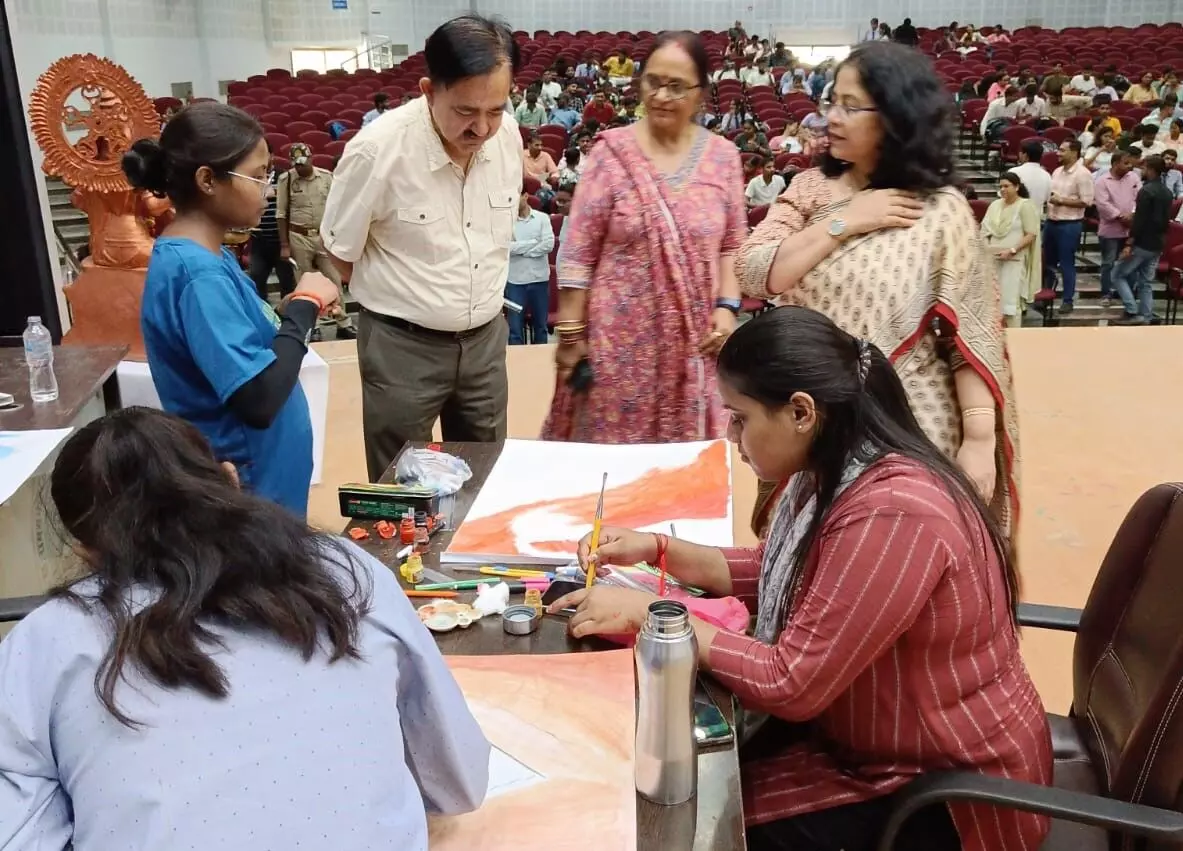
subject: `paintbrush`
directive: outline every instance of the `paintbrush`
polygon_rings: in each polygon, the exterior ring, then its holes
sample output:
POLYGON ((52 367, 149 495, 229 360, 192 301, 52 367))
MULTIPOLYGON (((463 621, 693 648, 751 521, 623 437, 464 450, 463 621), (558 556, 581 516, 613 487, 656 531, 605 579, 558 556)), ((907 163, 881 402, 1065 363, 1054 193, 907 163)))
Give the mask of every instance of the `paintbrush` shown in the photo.
MULTIPOLYGON (((666 551, 662 553, 659 562, 660 574, 658 588, 658 594, 661 598, 666 596, 667 576, 667 559, 668 545, 667 543, 666 551)), ((675 525, 671 522, 671 529, 670 537, 672 541, 676 536, 675 525)))
POLYGON ((596 571, 596 566, 593 561, 597 554, 600 541, 607 475, 605 471, 602 480, 602 485, 594 518, 590 549, 586 573, 586 588, 590 589, 595 581, 596 571))

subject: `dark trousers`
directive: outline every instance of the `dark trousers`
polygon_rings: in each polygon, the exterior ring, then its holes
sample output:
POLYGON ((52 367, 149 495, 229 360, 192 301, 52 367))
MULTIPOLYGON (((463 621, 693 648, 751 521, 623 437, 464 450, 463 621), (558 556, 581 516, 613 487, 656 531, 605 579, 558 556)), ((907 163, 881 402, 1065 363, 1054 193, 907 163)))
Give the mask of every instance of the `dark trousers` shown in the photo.
POLYGON ((252 237, 250 248, 249 273, 259 295, 263 300, 267 302, 267 288, 269 276, 274 268, 280 283, 281 297, 285 297, 294 291, 296 285, 295 270, 290 261, 280 258, 280 242, 252 237))
POLYGON ((507 319, 509 327, 509 345, 519 345, 526 343, 525 329, 527 313, 529 317, 530 341, 534 344, 545 344, 549 342, 547 329, 549 310, 549 280, 535 283, 519 284, 507 283, 505 290, 505 298, 523 307, 521 312, 511 310, 507 311, 507 319))
POLYGON ((1080 243, 1083 225, 1083 221, 1054 221, 1049 219, 1044 225, 1044 258, 1046 268, 1050 270, 1059 268, 1062 278, 1062 303, 1068 305, 1073 304, 1076 288, 1076 251, 1080 243))
POLYGON ((407 441, 430 442, 435 421, 440 419, 443 441, 494 442, 506 438, 508 393, 506 367, 507 324, 500 316, 481 328, 458 335, 448 335, 393 323, 364 310, 359 314, 357 347, 362 384, 363 428, 369 478, 377 482, 407 441))
MULTIPOLYGON (((838 806, 750 828, 747 832, 748 851, 874 851, 893 808, 895 796, 889 795, 867 801, 838 806)), ((943 806, 931 806, 920 811, 907 821, 898 835, 894 847, 900 851, 961 851, 961 843, 947 808, 943 806)))

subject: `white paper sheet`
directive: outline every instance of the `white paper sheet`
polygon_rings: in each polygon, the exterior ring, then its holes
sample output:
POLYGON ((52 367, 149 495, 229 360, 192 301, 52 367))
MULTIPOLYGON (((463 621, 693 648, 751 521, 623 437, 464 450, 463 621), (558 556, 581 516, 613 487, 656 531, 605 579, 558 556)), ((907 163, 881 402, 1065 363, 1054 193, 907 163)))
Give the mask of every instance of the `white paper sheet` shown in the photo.
POLYGON ((71 433, 71 428, 51 430, 0 431, 0 504, 6 502, 24 484, 71 433))
POLYGON ((536 772, 495 746, 491 746, 489 769, 489 782, 486 796, 487 800, 533 785, 546 779, 543 775, 536 772))

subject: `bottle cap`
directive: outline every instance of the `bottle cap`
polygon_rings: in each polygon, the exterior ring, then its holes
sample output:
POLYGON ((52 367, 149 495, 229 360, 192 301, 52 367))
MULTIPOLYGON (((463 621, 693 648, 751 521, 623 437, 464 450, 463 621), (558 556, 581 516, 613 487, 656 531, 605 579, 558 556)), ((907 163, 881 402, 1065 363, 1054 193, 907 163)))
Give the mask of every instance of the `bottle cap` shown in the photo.
POLYGON ((28 324, 40 324, 42 320, 40 316, 29 316, 27 320, 28 324))

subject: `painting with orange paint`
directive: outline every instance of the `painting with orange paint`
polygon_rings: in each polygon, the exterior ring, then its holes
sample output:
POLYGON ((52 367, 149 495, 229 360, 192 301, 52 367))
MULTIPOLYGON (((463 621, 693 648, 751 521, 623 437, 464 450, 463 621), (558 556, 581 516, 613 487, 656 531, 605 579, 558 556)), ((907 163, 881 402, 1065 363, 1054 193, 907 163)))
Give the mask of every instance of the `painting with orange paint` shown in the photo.
POLYGON ((634 773, 635 722, 633 656, 629 649, 555 655, 445 656, 473 713, 493 747, 538 775, 535 781, 491 794, 476 812, 458 816, 429 816, 429 850, 436 851, 583 851, 589 847, 626 851, 636 850, 636 805, 634 773))
POLYGON ((516 563, 566 563, 574 557, 579 540, 591 530, 603 474, 607 471, 603 524, 666 533, 674 523, 678 537, 707 545, 730 546, 733 540, 730 453, 726 440, 658 445, 599 445, 537 441, 509 440, 442 559, 446 562, 505 561, 516 563))

